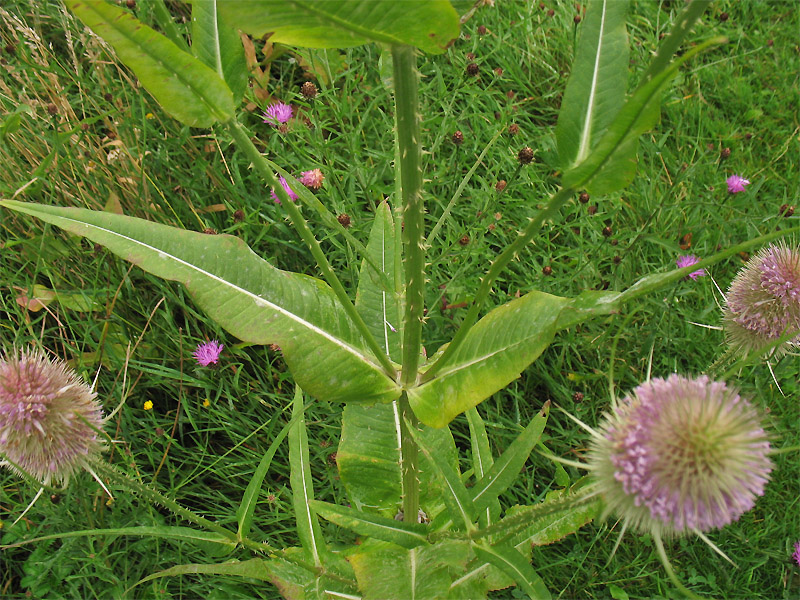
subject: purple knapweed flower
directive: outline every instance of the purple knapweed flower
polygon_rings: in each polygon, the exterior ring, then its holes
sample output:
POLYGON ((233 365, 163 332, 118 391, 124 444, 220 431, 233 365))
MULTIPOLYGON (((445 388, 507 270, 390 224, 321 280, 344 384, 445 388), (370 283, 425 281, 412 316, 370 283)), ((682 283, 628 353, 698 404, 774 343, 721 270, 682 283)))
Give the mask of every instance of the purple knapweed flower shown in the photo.
POLYGON ((84 469, 91 471, 91 463, 97 460, 105 445, 98 432, 104 424, 101 406, 91 388, 63 361, 46 357, 42 352, 35 351, 21 351, 18 355, 6 354, 0 361, 0 454, 5 460, 0 463, 20 475, 20 469, 44 485, 67 483, 75 472, 84 469))
POLYGON ((800 541, 797 541, 794 545, 794 552, 792 556, 792 557, 798 564, 800 567, 800 541))
POLYGON ((200 366, 208 366, 211 364, 217 364, 220 355, 225 345, 220 344, 216 339, 209 342, 199 344, 196 349, 193 355, 200 366))
POLYGON ((263 114, 264 116, 264 122, 276 128, 283 124, 287 123, 293 116, 293 110, 291 106, 280 102, 276 102, 269 105, 263 114))
POLYGON ((707 376, 688 378, 674 374, 665 379, 654 379, 637 387, 606 416, 588 454, 590 473, 598 492, 605 500, 607 513, 613 513, 624 521, 626 526, 661 537, 676 536, 723 527, 753 507, 756 498, 763 494, 772 466, 768 456, 770 447, 767 435, 761 426, 759 415, 752 405, 723 383, 711 381, 707 376))
MULTIPOLYGON (((728 343, 734 351, 746 354, 755 350, 764 349, 773 344, 784 334, 800 333, 800 247, 790 247, 784 244, 769 246, 750 259, 733 280, 726 295, 723 316, 723 325, 728 343)), ((775 349, 776 355, 783 355, 794 346, 800 345, 800 334, 775 349)))
MULTIPOLYGON (((279 176, 279 181, 281 185, 288 195, 291 200, 294 201, 298 199, 298 195, 290 188, 286 180, 283 176, 279 176)), ((275 193, 274 188, 271 191, 271 197, 277 205, 282 203, 275 193)))
MULTIPOLYGON (((676 263, 676 267, 681 268, 688 267, 696 264, 701 261, 694 255, 684 255, 677 258, 676 263)), ((688 274, 687 278, 688 277, 695 281, 699 277, 707 275, 705 269, 699 269, 688 274)))
POLYGON ((322 185, 324 179, 324 175, 320 169, 314 169, 312 170, 302 172, 302 176, 298 180, 305 186, 311 189, 318 190, 322 185))
POLYGON ((745 186, 749 185, 750 181, 738 175, 732 175, 726 179, 728 191, 732 194, 746 191, 745 190, 745 186))

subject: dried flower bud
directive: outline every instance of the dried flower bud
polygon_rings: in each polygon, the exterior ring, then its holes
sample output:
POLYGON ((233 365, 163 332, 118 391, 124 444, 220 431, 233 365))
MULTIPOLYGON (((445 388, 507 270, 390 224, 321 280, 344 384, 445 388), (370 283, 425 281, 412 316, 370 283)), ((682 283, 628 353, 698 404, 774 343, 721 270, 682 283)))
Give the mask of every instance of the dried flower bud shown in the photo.
POLYGON ((501 192, 506 188, 507 184, 508 183, 504 180, 500 180, 496 183, 495 187, 496 191, 501 192))
POLYGON ((547 16, 549 17, 553 17, 555 13, 555 10, 553 9, 549 9, 547 12, 547 16))
POLYGON ((469 63, 466 68, 467 74, 471 76, 477 76, 479 71, 479 68, 477 64, 473 62, 474 63, 469 63))
POLYGON ((615 255, 612 259, 612 262, 616 265, 620 264, 622 259, 619 255, 615 255))
POLYGON ((583 401, 584 397, 584 394, 580 392, 575 392, 573 395, 573 401, 577 403, 583 401))
POLYGON ((208 227, 204 229, 202 233, 209 235, 215 235, 218 233, 215 229, 208 227))
POLYGON ((136 0, 126 0, 126 4, 127 8, 131 9, 131 10, 135 8, 136 6, 136 0))
POLYGON ((579 201, 583 204, 587 204, 590 199, 590 195, 586 192, 581 192, 579 196, 579 201))
POLYGON ((494 72, 497 77, 502 77, 502 76, 504 72, 502 68, 498 67, 494 69, 494 72))
POLYGON ((534 157, 534 151, 529 147, 525 147, 519 151, 518 156, 518 160, 520 164, 525 165, 529 164, 533 161, 534 157))
POLYGON ((56 105, 53 103, 49 103, 47 106, 47 112, 51 115, 55 115, 58 113, 58 109, 56 105))
POLYGON ((467 60, 472 61, 475 59, 475 54, 471 52, 468 52, 465 56, 467 60))
POLYGON ((318 92, 316 86, 311 81, 307 81, 302 84, 301 89, 301 93, 304 97, 308 99, 312 99, 316 97, 318 92))
POLYGON ((552 273, 552 268, 548 265, 546 266, 544 266, 542 270, 543 275, 548 276, 550 276, 552 273))
POLYGON ((481 35, 485 35, 487 33, 487 29, 486 26, 482 25, 479 25, 477 29, 477 33, 481 35))
POLYGON ((244 221, 245 217, 245 214, 243 210, 239 209, 237 209, 233 214, 233 218, 234 222, 240 222, 244 221))
POLYGON ((720 22, 725 22, 727 21, 729 17, 728 13, 724 12, 723 12, 719 14, 718 18, 720 22))
POLYGON ((581 21, 582 20, 580 15, 575 15, 573 18, 573 20, 575 24, 579 24, 581 21))
POLYGON ((105 101, 109 102, 113 101, 113 96, 112 94, 107 92, 108 93, 104 93, 103 97, 105 101))
POLYGON ((783 204, 779 209, 779 215, 786 217, 790 217, 795 213, 795 208, 793 205, 783 204))
POLYGON ((598 209, 597 205, 589 205, 591 206, 587 207, 587 211, 589 215, 594 215, 597 213, 598 209))
POLYGON ((345 228, 349 228, 351 225, 351 220, 350 216, 345 213, 343 213, 337 216, 337 218, 338 222, 345 228))
POLYGON ((464 139, 463 133, 459 130, 458 130, 453 133, 452 137, 452 141, 455 145, 459 146, 463 143, 464 139))
POLYGON ((506 95, 509 100, 513 99, 515 96, 515 92, 512 90, 510 90, 506 92, 506 95))
POLYGON ((509 134, 513 136, 518 134, 520 130, 520 129, 518 125, 519 124, 513 123, 509 126, 508 130, 509 134))
POLYGON ((720 160, 724 160, 730 157, 731 153, 731 152, 730 148, 726 147, 721 150, 720 155, 720 160))
POLYGON ((459 239, 459 243, 461 246, 465 246, 469 244, 470 240, 469 236, 465 234, 459 239))
POLYGON ((610 237, 613 233, 613 229, 609 226, 605 226, 602 231, 602 235, 605 237, 610 237))

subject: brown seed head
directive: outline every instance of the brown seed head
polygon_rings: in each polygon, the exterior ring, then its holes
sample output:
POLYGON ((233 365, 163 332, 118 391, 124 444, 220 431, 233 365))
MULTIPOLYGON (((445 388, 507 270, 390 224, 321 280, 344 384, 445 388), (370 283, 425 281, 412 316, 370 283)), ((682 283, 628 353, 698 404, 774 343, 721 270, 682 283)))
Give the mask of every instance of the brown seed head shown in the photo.
POLYGON ((785 217, 789 217, 793 215, 795 211, 795 207, 793 205, 783 204, 778 211, 780 215, 785 217))
POLYGON ((584 204, 588 203, 590 199, 590 195, 586 192, 581 192, 579 196, 579 201, 584 204))
POLYGON ((453 133, 452 137, 452 141, 455 145, 459 146, 463 143, 464 139, 463 133, 459 130, 458 130, 453 133))
POLYGON ((56 105, 53 103, 49 103, 47 106, 47 112, 51 115, 55 115, 58 113, 58 109, 56 105))
POLYGON ((584 398, 584 394, 580 392, 575 392, 573 395, 573 401, 576 402, 581 402, 584 398))
POLYGON ((465 234, 459 239, 459 243, 461 246, 465 246, 469 244, 470 240, 469 236, 465 234))
POLYGON ((518 156, 518 160, 520 164, 525 165, 529 164, 533 161, 534 157, 534 151, 529 147, 525 147, 519 151, 518 156))
POLYGON ((131 9, 131 10, 135 8, 136 6, 136 0, 126 0, 126 4, 127 8, 131 9))
POLYGON ((614 264, 620 264, 622 259, 619 255, 615 255, 612 260, 614 264))
POLYGON ((597 213, 598 209, 597 205, 590 205, 587 209, 587 211, 589 215, 593 215, 597 213))
POLYGON ((502 68, 498 67, 494 69, 494 71, 497 77, 502 77, 503 73, 504 72, 502 68))
POLYGON ((496 183, 495 187, 496 191, 501 192, 506 188, 507 184, 508 183, 504 180, 500 180, 496 183))
POLYGON ((113 100, 113 96, 112 94, 107 92, 103 94, 103 97, 105 101, 110 102, 113 100))
POLYGON ((720 159, 723 160, 729 158, 731 154, 731 152, 730 148, 726 147, 721 150, 720 155, 720 159))
POLYGON ((4 49, 6 53, 10 54, 14 54, 16 49, 16 45, 12 43, 9 43, 5 45, 4 49))
POLYGON ((466 70, 468 75, 473 76, 477 76, 479 72, 479 68, 477 64, 473 62, 468 64, 466 70))
POLYGON ((244 221, 245 217, 245 214, 243 210, 239 209, 237 209, 233 214, 233 218, 234 222, 240 222, 244 221))
POLYGON ((581 22, 581 16, 579 15, 575 15, 573 18, 574 23, 577 24, 581 22))
POLYGON ((481 35, 485 35, 487 33, 487 29, 486 26, 482 25, 479 25, 477 29, 477 33, 481 35))
POLYGON ((553 17, 555 13, 554 9, 549 9, 547 12, 548 17, 553 17))
POLYGON ((308 99, 312 99, 316 97, 317 93, 317 89, 314 83, 307 81, 302 84, 301 89, 301 93, 304 97, 308 99))
POLYGON ((509 126, 508 131, 511 136, 519 134, 520 129, 518 125, 519 124, 513 123, 509 126))
POLYGON ((205 228, 203 231, 204 234, 212 235, 216 235, 218 233, 215 229, 208 227, 209 228, 205 228))
POLYGON ((515 97, 515 92, 512 90, 510 90, 506 92, 506 94, 507 98, 511 100, 512 99, 515 97))
POLYGON ((337 216, 337 218, 338 222, 345 228, 349 228, 351 225, 351 220, 350 216, 345 213, 343 213, 337 216))
POLYGON ((548 276, 550 276, 552 273, 552 268, 548 265, 544 267, 543 267, 542 271, 543 275, 548 276))
POLYGON ((725 22, 727 21, 729 17, 728 13, 724 12, 722 14, 721 12, 718 18, 720 22, 725 22))

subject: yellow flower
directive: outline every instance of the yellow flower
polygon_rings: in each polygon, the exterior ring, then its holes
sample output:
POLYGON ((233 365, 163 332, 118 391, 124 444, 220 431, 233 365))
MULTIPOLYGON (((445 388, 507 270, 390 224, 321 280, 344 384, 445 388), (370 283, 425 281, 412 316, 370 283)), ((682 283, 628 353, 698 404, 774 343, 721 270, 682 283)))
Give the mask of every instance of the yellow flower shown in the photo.
POLYGON ((148 400, 148 401, 145 402, 143 406, 144 410, 151 410, 153 407, 153 402, 148 400))
POLYGON ((154 118, 154 117, 153 113, 148 112, 145 116, 145 118, 149 120, 154 118))
POLYGON ((203 407, 207 407, 210 406, 210 402, 208 398, 207 398, 202 402, 203 407))

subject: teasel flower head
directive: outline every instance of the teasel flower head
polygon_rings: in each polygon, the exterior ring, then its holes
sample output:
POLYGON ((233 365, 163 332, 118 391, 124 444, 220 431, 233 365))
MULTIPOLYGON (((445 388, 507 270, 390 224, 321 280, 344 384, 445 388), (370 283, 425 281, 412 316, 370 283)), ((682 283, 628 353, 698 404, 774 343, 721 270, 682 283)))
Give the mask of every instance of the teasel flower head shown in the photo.
POLYGON ((734 390, 703 375, 692 379, 674 374, 665 379, 653 379, 637 387, 606 416, 594 438, 588 457, 589 469, 597 491, 605 501, 607 515, 612 513, 622 520, 625 527, 654 535, 660 548, 662 538, 680 536, 694 532, 702 537, 704 532, 727 525, 752 508, 757 497, 763 494, 772 466, 768 456, 770 445, 756 409, 734 390))
POLYGON ((19 474, 20 469, 45 485, 67 483, 76 472, 85 469, 91 472, 91 464, 98 459, 104 444, 98 433, 104 422, 101 405, 96 399, 96 394, 63 361, 46 357, 42 352, 34 351, 7 352, 0 362, 0 458, 4 459, 0 464, 19 474))
POLYGON ((729 346, 736 353, 746 354, 773 346, 783 336, 789 333, 792 337, 774 349, 775 356, 780 356, 800 344, 800 247, 790 247, 785 244, 774 244, 763 249, 744 266, 733 280, 726 295, 723 313, 723 326, 729 346))

